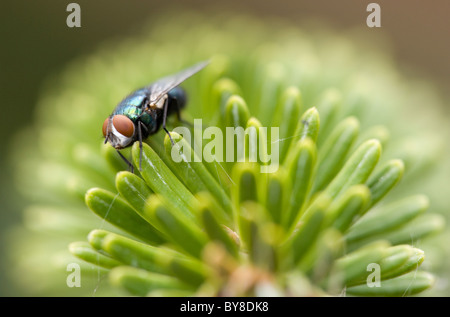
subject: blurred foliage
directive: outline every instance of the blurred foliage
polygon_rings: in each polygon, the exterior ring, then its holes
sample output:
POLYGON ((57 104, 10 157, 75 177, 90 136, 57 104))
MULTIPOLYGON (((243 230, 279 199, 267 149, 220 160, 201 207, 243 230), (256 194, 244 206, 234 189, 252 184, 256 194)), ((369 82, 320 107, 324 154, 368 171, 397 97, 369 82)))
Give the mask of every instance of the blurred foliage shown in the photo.
MULTIPOLYGON (((244 16, 219 15, 210 17, 189 13, 173 16, 163 16, 140 35, 120 43, 105 43, 94 55, 73 62, 56 82, 50 82, 38 105, 38 114, 33 126, 17 136, 13 159, 17 165, 16 178, 18 187, 30 202, 24 213, 24 225, 11 231, 9 238, 10 273, 25 295, 173 295, 295 295, 349 294, 354 295, 397 296, 417 294, 435 284, 426 294, 448 295, 448 231, 443 229, 447 216, 446 181, 449 175, 446 120, 439 112, 441 101, 431 85, 421 80, 403 77, 389 58, 381 49, 354 34, 337 34, 316 25, 298 29, 277 20, 262 21, 244 16), (183 116, 189 121, 199 117, 211 126, 280 126, 280 169, 274 174, 261 174, 258 167, 265 163, 174 163, 168 154, 173 149, 163 131, 146 140, 142 173, 131 174, 112 148, 102 144, 101 124, 120 100, 131 91, 201 60, 211 59, 210 65, 183 84, 189 94, 189 104, 183 116), (69 288, 66 284, 69 263, 80 263, 82 272, 82 288, 69 288), (369 288, 366 284, 369 263, 379 263, 382 274, 381 288, 369 288)), ((139 146, 122 151, 136 163, 139 159, 139 146)), ((269 149, 273 147, 270 135, 259 134, 269 149)), ((177 145, 187 141, 173 132, 177 145)))

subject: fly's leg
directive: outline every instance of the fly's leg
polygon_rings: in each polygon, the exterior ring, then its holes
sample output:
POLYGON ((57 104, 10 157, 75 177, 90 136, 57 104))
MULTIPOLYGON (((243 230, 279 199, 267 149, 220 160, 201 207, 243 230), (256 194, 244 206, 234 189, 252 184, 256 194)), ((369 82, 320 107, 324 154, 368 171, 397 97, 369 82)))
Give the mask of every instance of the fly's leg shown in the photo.
POLYGON ((146 131, 147 132, 146 135, 148 135, 148 130, 144 123, 141 120, 140 122, 140 118, 144 112, 146 112, 149 107, 149 101, 147 98, 144 101, 144 103, 143 107, 144 111, 138 116, 137 120, 138 124, 137 123, 138 134, 138 138, 140 151, 139 162, 139 170, 142 171, 142 167, 141 169, 142 163, 142 152, 143 148, 142 144, 143 142, 142 133, 142 129, 143 127, 146 131))
POLYGON ((166 123, 168 108, 168 98, 167 98, 164 104, 163 122, 162 125, 164 130, 168 135, 172 144, 172 146, 175 145, 175 144, 169 132, 166 128, 166 123))
POLYGON ((140 121, 138 121, 138 136, 140 152, 139 161, 139 170, 142 171, 141 165, 142 161, 142 133, 141 126, 142 122, 140 121))
POLYGON ((190 121, 185 120, 181 117, 181 113, 177 105, 176 112, 177 118, 179 122, 180 122, 191 127, 192 129, 193 125, 190 121))
POLYGON ((131 171, 131 173, 134 173, 134 168, 131 162, 118 150, 116 150, 119 155, 127 164, 131 171))
POLYGON ((142 128, 144 128, 148 134, 148 130, 144 123, 142 121, 138 121, 138 138, 140 151, 139 164, 139 170, 142 171, 141 164, 142 166, 142 145, 143 141, 142 134, 142 128))
POLYGON ((175 100, 174 104, 176 108, 176 110, 177 120, 182 123, 186 125, 187 125, 192 128, 193 126, 194 125, 190 122, 186 120, 185 120, 181 117, 181 113, 180 109, 178 105, 178 101, 177 98, 172 98, 175 100))

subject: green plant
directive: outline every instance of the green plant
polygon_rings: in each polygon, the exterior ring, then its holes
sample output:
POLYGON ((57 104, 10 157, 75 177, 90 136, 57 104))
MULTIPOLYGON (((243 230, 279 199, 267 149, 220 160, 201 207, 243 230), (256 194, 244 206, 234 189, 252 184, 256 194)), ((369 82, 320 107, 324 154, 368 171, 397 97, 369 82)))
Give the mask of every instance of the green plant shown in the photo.
MULTIPOLYGON (((433 172, 433 166, 444 171, 439 134, 425 135, 422 125, 432 134, 429 123, 422 119, 417 100, 436 96, 423 85, 418 89, 396 73, 388 58, 379 51, 353 45, 337 35, 321 30, 307 34, 274 20, 270 28, 251 18, 220 16, 213 22, 192 14, 163 18, 146 34, 119 45, 108 44, 94 56, 72 63, 55 90, 52 84, 38 106, 37 130, 38 142, 24 134, 15 155, 19 163, 18 182, 25 193, 38 199, 25 213, 26 225, 42 232, 31 236, 22 228, 13 234, 17 252, 27 255, 16 269, 27 277, 19 281, 33 293, 61 289, 70 294, 120 294, 123 289, 135 295, 281 295, 339 295, 412 295, 429 288, 435 280, 431 274, 418 269, 424 259, 424 252, 414 245, 419 239, 444 229, 444 216, 427 212, 430 195, 437 210, 444 198, 429 193, 439 193, 443 174, 433 172), (279 139, 261 132, 257 136, 270 151, 277 142, 280 147, 280 166, 276 173, 261 174, 258 169, 265 162, 249 163, 172 162, 171 157, 172 146, 163 131, 149 138, 143 148, 142 171, 131 174, 112 148, 102 144, 101 124, 120 99, 134 89, 198 61, 210 58, 212 64, 184 83, 190 97, 186 119, 201 118, 210 125, 222 127, 280 127, 279 139), (67 263, 82 264, 82 289, 69 289, 65 284, 67 263), (367 287, 368 267, 373 262, 381 269, 381 287, 367 287), (35 285, 27 274, 54 276, 35 285), (427 195, 417 195, 416 188, 424 188, 427 195), (85 203, 101 220, 89 212, 85 203)), ((139 148, 136 144, 124 152, 138 166, 139 148)), ((177 148, 188 141, 172 131, 177 148)), ((243 146, 249 151, 251 143, 247 140, 243 146)))

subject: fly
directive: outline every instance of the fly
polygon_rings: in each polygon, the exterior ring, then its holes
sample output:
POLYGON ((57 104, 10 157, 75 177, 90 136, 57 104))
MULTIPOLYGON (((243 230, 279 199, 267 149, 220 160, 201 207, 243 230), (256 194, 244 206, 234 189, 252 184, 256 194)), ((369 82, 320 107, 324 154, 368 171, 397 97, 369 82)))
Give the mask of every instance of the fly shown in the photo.
POLYGON ((104 121, 102 129, 105 139, 104 144, 108 142, 116 149, 120 156, 127 164, 133 173, 133 164, 127 160, 119 150, 131 146, 135 141, 139 141, 140 153, 139 168, 141 171, 142 153, 142 141, 159 130, 161 126, 168 135, 173 146, 174 144, 169 132, 166 128, 166 120, 169 115, 176 113, 177 117, 181 121, 180 111, 186 106, 187 98, 185 91, 179 85, 184 81, 205 67, 209 62, 205 61, 194 65, 175 74, 162 78, 151 84, 135 91, 123 99, 116 107, 111 115, 104 121))

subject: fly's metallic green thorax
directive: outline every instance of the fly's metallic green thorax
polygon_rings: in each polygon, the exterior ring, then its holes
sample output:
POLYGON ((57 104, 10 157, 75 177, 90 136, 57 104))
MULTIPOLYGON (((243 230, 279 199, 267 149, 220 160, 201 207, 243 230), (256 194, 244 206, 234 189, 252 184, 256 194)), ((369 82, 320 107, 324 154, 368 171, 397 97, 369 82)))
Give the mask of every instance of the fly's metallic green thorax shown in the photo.
MULTIPOLYGON (((160 79, 153 83, 130 94, 117 105, 113 112, 103 123, 103 134, 105 138, 105 143, 108 142, 117 150, 131 146, 135 141, 139 141, 142 156, 142 141, 151 135, 157 132, 161 126, 168 135, 172 143, 174 143, 166 127, 166 120, 169 115, 173 113, 177 114, 178 119, 181 119, 180 114, 181 109, 184 108, 187 99, 184 90, 178 86, 185 80, 199 71, 206 66, 209 62, 201 62, 177 73, 160 79)), ((133 171, 133 166, 119 151, 118 153, 133 171)))
POLYGON ((150 111, 145 111, 146 102, 148 99, 148 89, 143 88, 136 91, 128 96, 118 104, 114 111, 113 110, 112 116, 117 115, 124 115, 129 118, 132 122, 136 124, 138 120, 142 122, 147 128, 149 132, 156 130, 158 126, 156 121, 156 117, 151 115, 150 111))

